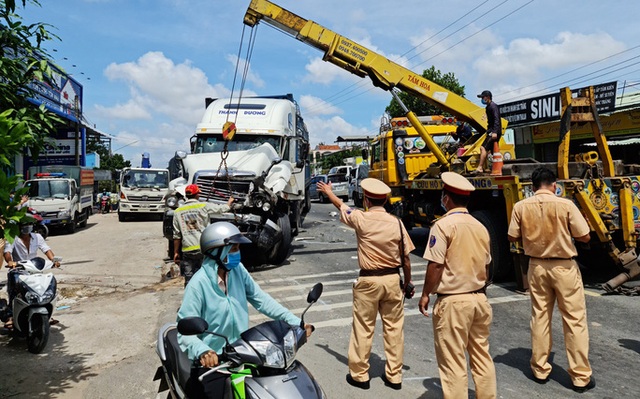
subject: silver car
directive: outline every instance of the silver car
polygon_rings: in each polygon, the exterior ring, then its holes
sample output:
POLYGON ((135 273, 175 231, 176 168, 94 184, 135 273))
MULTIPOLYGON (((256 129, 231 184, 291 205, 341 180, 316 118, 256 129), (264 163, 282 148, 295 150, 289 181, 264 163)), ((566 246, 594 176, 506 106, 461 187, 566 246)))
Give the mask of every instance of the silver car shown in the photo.
POLYGON ((331 175, 328 175, 328 180, 332 185, 332 190, 334 194, 340 198, 346 203, 349 199, 349 180, 348 175, 344 174, 335 174, 331 175))

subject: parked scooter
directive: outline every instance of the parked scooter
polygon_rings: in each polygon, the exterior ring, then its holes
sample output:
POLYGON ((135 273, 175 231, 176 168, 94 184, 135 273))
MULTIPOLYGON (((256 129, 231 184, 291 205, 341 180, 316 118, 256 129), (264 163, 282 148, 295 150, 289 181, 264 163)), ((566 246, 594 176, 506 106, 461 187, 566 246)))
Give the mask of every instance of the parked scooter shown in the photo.
MULTIPOLYGON (((159 392, 169 390, 169 398, 186 398, 185 388, 191 376, 192 363, 180 348, 177 339, 177 333, 186 335, 212 334, 225 338, 227 343, 219 357, 221 363, 200 376, 200 382, 210 373, 217 372, 230 375, 225 384, 225 399, 255 398, 264 399, 271 398, 306 399, 325 398, 324 392, 305 366, 295 359, 298 349, 306 343, 306 330, 300 326, 292 326, 283 321, 267 321, 245 331, 237 341, 230 344, 227 337, 208 330, 208 324, 204 319, 197 317, 189 317, 180 320, 177 324, 173 323, 166 324, 160 329, 156 349, 163 365, 158 368, 154 380, 161 379, 159 392)), ((309 307, 319 299, 323 289, 322 283, 317 283, 309 293, 307 299, 308 305, 301 316, 304 326, 304 316, 309 307)))
POLYGON ((105 193, 101 196, 101 211, 103 214, 106 213, 110 212, 111 208, 111 205, 110 196, 105 193))
MULTIPOLYGON (((53 273, 45 273, 53 267, 54 262, 38 257, 30 260, 18 261, 16 267, 8 273, 8 288, 15 293, 12 305, 13 323, 13 335, 27 337, 28 350, 35 354, 40 353, 45 347, 49 338, 50 321, 57 299, 56 291, 57 283, 53 273)), ((10 318, 6 303, 2 301, 5 309, 0 310, 0 320, 5 322, 10 318)), ((60 262, 61 257, 54 260, 60 262)))
POLYGON ((45 240, 48 236, 49 232, 47 225, 48 220, 44 219, 38 212, 38 211, 33 208, 29 207, 27 211, 27 215, 31 216, 35 220, 33 230, 33 232, 41 235, 45 240))

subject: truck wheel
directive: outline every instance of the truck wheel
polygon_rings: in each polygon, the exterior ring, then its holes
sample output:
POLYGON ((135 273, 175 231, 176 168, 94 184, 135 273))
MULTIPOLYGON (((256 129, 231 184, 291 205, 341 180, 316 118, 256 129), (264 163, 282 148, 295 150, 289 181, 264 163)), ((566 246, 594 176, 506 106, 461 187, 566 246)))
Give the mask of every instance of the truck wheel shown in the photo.
POLYGON ((291 247, 292 237, 292 233, 288 215, 280 215, 278 218, 277 223, 280 228, 282 232, 282 237, 281 241, 276 244, 271 252, 268 257, 268 262, 272 264, 279 265, 285 261, 289 253, 291 247))
POLYGON ((44 224, 36 224, 33 229, 34 233, 37 233, 40 234, 45 240, 48 236, 49 232, 48 227, 44 224))
POLYGON ((87 207, 83 213, 84 214, 83 217, 82 222, 80 222, 79 227, 83 228, 87 226, 88 222, 88 217, 89 219, 90 211, 87 207))
POLYGON ((492 261, 489 267, 489 280, 494 281, 505 281, 514 276, 514 269, 510 252, 510 246, 507 237, 507 225, 506 218, 502 213, 485 210, 480 210, 472 213, 472 216, 482 223, 488 231, 490 238, 490 249, 492 261))
POLYGON ((74 215, 73 219, 69 222, 66 228, 66 230, 68 234, 72 234, 75 233, 77 224, 78 222, 78 215, 77 211, 74 215))

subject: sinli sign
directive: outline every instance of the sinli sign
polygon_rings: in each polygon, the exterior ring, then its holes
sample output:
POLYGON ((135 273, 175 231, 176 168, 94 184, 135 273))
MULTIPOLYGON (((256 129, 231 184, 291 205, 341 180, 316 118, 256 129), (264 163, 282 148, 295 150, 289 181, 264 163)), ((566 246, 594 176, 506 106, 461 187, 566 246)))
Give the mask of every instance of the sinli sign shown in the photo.
POLYGON ((531 115, 531 119, 539 119, 552 118, 559 117, 558 96, 550 96, 552 97, 541 98, 532 100, 530 106, 531 115))

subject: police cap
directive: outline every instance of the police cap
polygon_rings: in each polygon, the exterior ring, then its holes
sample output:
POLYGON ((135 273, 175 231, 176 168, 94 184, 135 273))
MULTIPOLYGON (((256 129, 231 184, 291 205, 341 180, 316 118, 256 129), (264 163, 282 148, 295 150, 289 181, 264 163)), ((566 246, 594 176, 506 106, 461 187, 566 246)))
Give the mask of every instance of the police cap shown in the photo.
POLYGON ((442 182, 443 180, 445 190, 455 194, 467 196, 473 191, 475 191, 475 187, 464 177, 458 173, 450 172, 444 172, 441 176, 442 182))
POLYGON ((386 199, 389 194, 391 193, 391 189, 383 182, 379 180, 372 178, 366 178, 362 180, 361 185, 365 196, 370 198, 377 199, 386 199))

